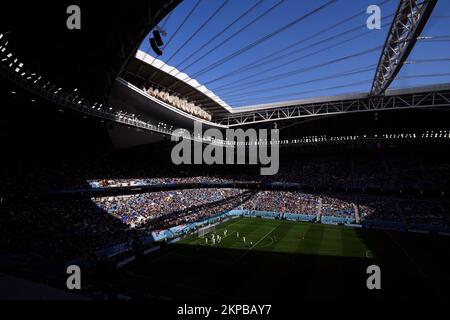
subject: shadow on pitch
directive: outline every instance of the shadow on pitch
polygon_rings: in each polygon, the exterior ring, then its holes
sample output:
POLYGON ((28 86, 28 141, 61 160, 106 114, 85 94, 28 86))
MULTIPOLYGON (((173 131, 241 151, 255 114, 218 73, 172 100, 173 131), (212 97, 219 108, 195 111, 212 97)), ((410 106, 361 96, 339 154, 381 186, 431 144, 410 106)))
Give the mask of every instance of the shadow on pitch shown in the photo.
POLYGON ((175 244, 164 247, 160 252, 146 257, 125 269, 118 279, 118 287, 128 291, 135 297, 164 297, 176 299, 199 299, 212 300, 235 299, 329 299, 348 300, 350 305, 353 299, 429 299, 441 296, 424 276, 403 256, 399 254, 398 250, 384 232, 361 230, 357 232, 372 253, 373 258, 341 257, 249 250, 228 249, 195 245, 175 244), (366 281, 369 276, 366 272, 367 267, 373 264, 379 265, 382 270, 382 291, 371 291, 367 289, 366 281))

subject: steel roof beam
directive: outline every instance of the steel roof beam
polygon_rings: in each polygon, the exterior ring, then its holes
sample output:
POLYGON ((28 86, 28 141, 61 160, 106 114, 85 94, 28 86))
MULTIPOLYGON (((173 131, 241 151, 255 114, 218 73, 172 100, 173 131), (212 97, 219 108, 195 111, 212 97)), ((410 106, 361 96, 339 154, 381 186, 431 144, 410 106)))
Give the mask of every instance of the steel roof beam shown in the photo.
POLYGON ((416 109, 429 108, 450 108, 450 89, 424 91, 400 94, 391 94, 384 96, 368 96, 365 98, 358 98, 345 100, 317 102, 300 105, 293 105, 288 107, 239 113, 221 118, 216 118, 214 122, 231 127, 247 125, 254 125, 260 123, 283 121, 296 121, 307 118, 321 116, 327 116, 339 114, 346 114, 368 112, 377 112, 387 110, 416 109))
POLYGON ((384 94, 387 89, 401 69, 404 62, 408 57, 427 22, 438 0, 400 0, 400 2, 389 31, 378 63, 371 90, 370 95, 375 96, 384 94))

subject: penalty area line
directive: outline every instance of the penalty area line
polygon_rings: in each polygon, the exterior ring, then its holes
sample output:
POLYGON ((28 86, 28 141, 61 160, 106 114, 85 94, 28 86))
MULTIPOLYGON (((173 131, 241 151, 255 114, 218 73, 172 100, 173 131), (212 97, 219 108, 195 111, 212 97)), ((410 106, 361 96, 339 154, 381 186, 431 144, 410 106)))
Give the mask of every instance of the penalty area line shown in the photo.
POLYGON ((240 256, 233 262, 232 261, 232 265, 235 264, 243 258, 245 257, 245 255, 253 249, 263 240, 279 227, 282 224, 279 224, 273 228, 252 246, 248 249, 240 256))

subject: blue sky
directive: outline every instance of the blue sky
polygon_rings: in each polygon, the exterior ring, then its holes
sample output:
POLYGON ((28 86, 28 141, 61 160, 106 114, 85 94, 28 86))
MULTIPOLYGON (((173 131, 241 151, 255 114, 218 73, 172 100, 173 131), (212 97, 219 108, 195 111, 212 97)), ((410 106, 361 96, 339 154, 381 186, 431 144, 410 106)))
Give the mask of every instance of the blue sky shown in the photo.
MULTIPOLYGON (((162 38, 166 45, 163 55, 158 58, 187 74, 206 86, 233 107, 338 94, 369 91, 376 67, 392 17, 398 4, 398 0, 337 0, 327 6, 328 0, 185 0, 159 24, 168 34, 162 38), (382 14, 382 29, 369 31, 365 26, 367 17, 366 8, 372 4, 381 4, 382 14), (290 27, 269 37, 272 33, 322 6, 323 9, 301 20, 290 27), (192 15, 179 27, 192 9, 192 15), (225 30, 234 21, 243 14, 242 18, 225 30), (265 16, 256 19, 265 12, 265 16)), ((424 77, 423 75, 450 73, 450 61, 435 63, 420 63, 405 65, 391 88, 450 82, 450 75, 437 77, 424 77)), ((427 36, 450 36, 450 31, 450 1, 440 0, 422 35, 427 36)), ((450 37, 437 41, 419 41, 408 60, 450 58, 450 37)), ((154 56, 146 38, 140 49, 154 56)))

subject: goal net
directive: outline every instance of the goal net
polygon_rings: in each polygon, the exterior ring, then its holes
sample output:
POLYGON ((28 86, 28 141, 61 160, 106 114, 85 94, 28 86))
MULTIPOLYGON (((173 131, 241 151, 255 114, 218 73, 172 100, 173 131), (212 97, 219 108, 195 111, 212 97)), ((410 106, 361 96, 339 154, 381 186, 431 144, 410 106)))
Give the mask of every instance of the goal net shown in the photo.
POLYGON ((206 236, 208 234, 215 231, 215 225, 208 225, 210 226, 203 227, 198 229, 197 234, 198 232, 198 237, 202 238, 206 236))

